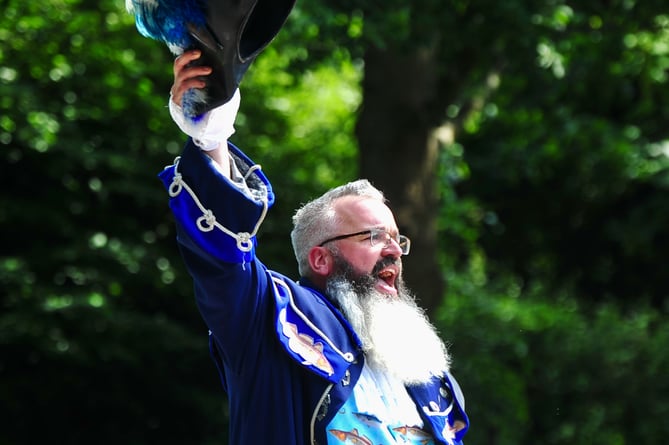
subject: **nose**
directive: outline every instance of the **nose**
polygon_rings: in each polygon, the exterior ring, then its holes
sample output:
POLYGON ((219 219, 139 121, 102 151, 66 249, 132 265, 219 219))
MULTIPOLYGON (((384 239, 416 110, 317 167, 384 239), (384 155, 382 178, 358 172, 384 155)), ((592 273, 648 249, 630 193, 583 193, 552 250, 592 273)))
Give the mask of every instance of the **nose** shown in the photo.
POLYGON ((383 252, 384 256, 391 256, 396 259, 402 257, 402 250, 397 240, 393 238, 389 238, 386 246, 384 247, 383 252))

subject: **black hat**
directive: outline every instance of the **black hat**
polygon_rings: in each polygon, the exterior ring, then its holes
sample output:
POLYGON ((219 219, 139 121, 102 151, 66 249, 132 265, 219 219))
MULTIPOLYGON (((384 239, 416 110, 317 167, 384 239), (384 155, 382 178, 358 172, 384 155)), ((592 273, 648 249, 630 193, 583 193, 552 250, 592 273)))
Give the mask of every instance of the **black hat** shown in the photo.
POLYGON ((271 42, 285 22, 294 5, 296 0, 127 0, 127 8, 134 13, 137 28, 143 35, 165 42, 174 54, 179 54, 188 49, 199 49, 203 55, 193 63, 211 67, 213 71, 206 79, 207 86, 201 90, 191 90, 184 96, 182 106, 185 116, 196 117, 228 101, 234 93, 250 65, 260 52, 271 42))

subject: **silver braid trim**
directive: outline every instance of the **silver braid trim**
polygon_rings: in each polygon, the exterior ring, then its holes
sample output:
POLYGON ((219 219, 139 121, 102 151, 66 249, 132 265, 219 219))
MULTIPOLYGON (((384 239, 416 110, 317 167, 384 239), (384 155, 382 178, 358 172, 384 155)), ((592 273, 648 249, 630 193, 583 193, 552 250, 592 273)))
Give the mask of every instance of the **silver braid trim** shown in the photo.
MULTIPOLYGON (((219 223, 211 210, 204 207, 196 195, 184 180, 181 174, 178 170, 180 158, 176 157, 174 164, 174 177, 168 189, 169 196, 173 198, 177 196, 184 190, 188 193, 203 214, 196 221, 196 225, 201 232, 209 232, 217 229, 228 235, 236 240, 237 248, 243 252, 250 252, 253 247, 252 239, 257 233, 267 214, 268 208, 268 202, 267 191, 264 189, 264 194, 260 195, 254 194, 262 203, 263 207, 261 214, 252 232, 233 232, 219 223)), ((247 173, 244 179, 248 178, 250 174, 260 169, 260 165, 255 165, 247 173)))

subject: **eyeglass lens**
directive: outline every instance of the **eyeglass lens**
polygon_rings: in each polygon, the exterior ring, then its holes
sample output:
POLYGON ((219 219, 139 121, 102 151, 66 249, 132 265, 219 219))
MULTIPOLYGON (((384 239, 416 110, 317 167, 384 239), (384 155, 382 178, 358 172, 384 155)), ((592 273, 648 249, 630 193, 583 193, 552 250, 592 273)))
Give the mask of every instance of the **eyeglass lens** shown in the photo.
POLYGON ((389 233, 384 230, 371 230, 371 235, 370 240, 373 245, 379 243, 386 247, 390 245, 392 239, 394 239, 397 243, 401 249, 404 255, 408 254, 410 244, 409 240, 406 236, 400 235, 395 236, 397 237, 392 237, 389 233))

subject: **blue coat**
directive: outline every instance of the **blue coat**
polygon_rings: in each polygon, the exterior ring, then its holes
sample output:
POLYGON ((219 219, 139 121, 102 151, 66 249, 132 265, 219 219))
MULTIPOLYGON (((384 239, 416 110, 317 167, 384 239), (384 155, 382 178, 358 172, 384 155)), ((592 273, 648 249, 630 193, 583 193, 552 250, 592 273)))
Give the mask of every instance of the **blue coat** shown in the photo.
MULTIPOLYGON (((230 145, 230 151, 252 191, 245 192, 217 171, 208 157, 189 141, 181 157, 159 175, 171 197, 170 205, 177 223, 178 243, 186 265, 193 278, 198 308, 209 330, 210 351, 229 399, 230 411, 230 444, 326 445, 325 428, 349 396, 362 370, 364 358, 357 336, 343 316, 322 293, 304 280, 296 282, 267 268, 255 255, 257 231, 274 198, 271 185, 263 173, 237 148, 230 145)), ((463 396, 454 378, 449 374, 426 385, 406 387, 428 429, 439 443, 460 443, 467 428, 457 432, 454 440, 448 441, 441 432, 457 419, 468 425, 463 396)))

